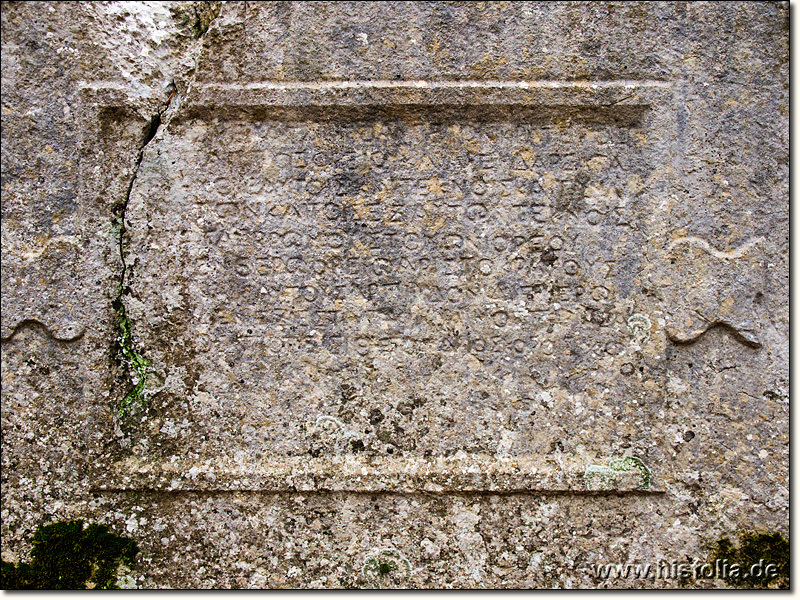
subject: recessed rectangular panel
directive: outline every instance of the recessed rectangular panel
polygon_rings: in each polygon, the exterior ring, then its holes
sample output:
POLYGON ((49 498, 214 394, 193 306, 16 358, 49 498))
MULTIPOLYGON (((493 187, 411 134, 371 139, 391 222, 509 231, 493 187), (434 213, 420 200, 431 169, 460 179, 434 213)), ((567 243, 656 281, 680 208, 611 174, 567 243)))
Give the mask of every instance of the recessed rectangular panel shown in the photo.
POLYGON ((651 476, 641 460, 613 469, 608 462, 625 456, 660 457, 664 346, 656 314, 643 311, 635 283, 637 258, 646 244, 641 226, 652 210, 641 191, 658 166, 658 143, 649 129, 670 99, 664 84, 367 84, 200 88, 184 105, 181 117, 159 130, 158 144, 147 148, 126 209, 126 306, 138 350, 151 361, 145 395, 148 405, 122 418, 134 457, 117 463, 105 486, 176 489, 283 489, 557 491, 649 489, 651 476), (584 474, 607 473, 599 488, 584 474))

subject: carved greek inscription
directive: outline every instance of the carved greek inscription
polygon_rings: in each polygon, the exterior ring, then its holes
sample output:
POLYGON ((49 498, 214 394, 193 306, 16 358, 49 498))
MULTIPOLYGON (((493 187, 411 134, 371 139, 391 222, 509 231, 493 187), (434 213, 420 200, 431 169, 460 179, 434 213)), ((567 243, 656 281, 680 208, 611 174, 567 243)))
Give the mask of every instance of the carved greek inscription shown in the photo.
MULTIPOLYGON (((610 391, 604 372, 617 372, 655 339, 631 346, 628 319, 635 312, 624 301, 614 278, 618 240, 628 243, 636 217, 620 204, 632 175, 614 156, 634 152, 640 181, 652 170, 652 159, 637 145, 633 127, 594 123, 560 126, 531 122, 400 119, 383 121, 216 121, 200 119, 173 124, 160 143, 161 160, 170 160, 170 184, 164 203, 172 208, 159 237, 175 229, 174 254, 190 287, 184 336, 193 344, 200 383, 187 400, 196 421, 190 435, 216 452, 224 434, 210 434, 216 413, 255 428, 269 454, 288 456, 367 452, 414 456, 451 456, 457 452, 549 456, 559 447, 562 424, 578 422, 587 433, 600 425, 613 429, 623 413, 606 405, 607 398, 624 396, 654 405, 663 385, 632 374, 610 391), (358 432, 358 444, 326 444, 315 438, 329 430, 358 432), (206 254, 198 261, 179 235, 181 226, 202 242, 206 254), (188 163, 204 177, 184 182, 179 175, 188 163), (426 426, 417 429, 415 414, 426 426)), ((148 262, 149 232, 145 223, 131 223, 140 281, 159 282, 157 261, 148 262)), ((147 318, 171 322, 169 306, 150 303, 147 318)), ((625 434, 635 440, 643 420, 630 424, 625 434)))

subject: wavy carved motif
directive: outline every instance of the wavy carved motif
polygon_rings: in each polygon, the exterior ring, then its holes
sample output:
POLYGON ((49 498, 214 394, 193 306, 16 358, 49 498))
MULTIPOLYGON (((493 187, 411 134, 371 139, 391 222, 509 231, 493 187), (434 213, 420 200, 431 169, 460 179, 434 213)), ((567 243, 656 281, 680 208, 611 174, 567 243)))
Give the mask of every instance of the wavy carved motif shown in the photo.
POLYGON ((684 237, 671 242, 666 250, 670 268, 665 272, 662 283, 673 306, 667 309, 667 334, 673 342, 681 344, 694 343, 712 328, 722 328, 729 331, 737 340, 753 348, 761 347, 758 303, 763 295, 762 289, 764 279, 763 238, 755 238, 730 251, 719 251, 704 239, 696 237, 684 237))

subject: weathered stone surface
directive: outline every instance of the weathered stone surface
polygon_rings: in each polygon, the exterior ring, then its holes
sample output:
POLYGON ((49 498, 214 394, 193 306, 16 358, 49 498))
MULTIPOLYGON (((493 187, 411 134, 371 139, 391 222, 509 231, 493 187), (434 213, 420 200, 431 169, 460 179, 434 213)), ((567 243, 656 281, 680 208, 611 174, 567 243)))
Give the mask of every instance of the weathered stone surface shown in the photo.
POLYGON ((2 559, 25 560, 36 525, 62 519, 96 520, 136 538, 142 553, 126 584, 147 587, 672 587, 675 579, 598 579, 592 564, 702 560, 709 542, 747 528, 788 533, 788 7, 780 3, 181 3, 35 4, 3 3, 2 559))

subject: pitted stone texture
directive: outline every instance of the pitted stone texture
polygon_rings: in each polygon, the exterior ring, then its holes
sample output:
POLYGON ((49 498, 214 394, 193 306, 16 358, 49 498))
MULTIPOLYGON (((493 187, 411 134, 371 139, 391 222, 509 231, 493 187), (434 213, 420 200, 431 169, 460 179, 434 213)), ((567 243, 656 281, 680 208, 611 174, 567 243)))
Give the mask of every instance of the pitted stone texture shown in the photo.
POLYGON ((734 11, 707 3, 689 5, 615 2, 583 5, 569 2, 504 3, 394 3, 372 6, 358 2, 322 4, 278 3, 261 7, 244 2, 227 2, 210 33, 197 78, 202 81, 243 83, 267 80, 306 81, 341 80, 675 80, 683 77, 758 85, 779 80, 765 78, 765 73, 777 74, 785 65, 786 56, 770 50, 786 41, 781 6, 764 3, 734 11), (747 31, 758 31, 758 37, 747 37, 747 31), (738 44, 725 43, 735 35, 738 44))
POLYGON ((2 2, 2 23, 2 311, 2 544, 3 560, 27 560, 32 536, 39 524, 78 518, 108 522, 104 515, 91 513, 93 468, 114 437, 113 408, 127 384, 113 360, 118 317, 112 303, 120 291, 121 267, 116 221, 119 217, 134 173, 136 158, 152 114, 164 100, 164 86, 183 73, 179 67, 187 46, 197 45, 185 12, 193 3, 116 3, 109 5, 60 2, 40 3, 2 2), (116 90, 114 103, 98 104, 90 91, 97 86, 116 90))
POLYGON ((144 587, 676 587, 676 580, 598 579, 592 564, 702 560, 709 543, 743 529, 788 532, 788 4, 768 2, 740 3, 10 3, 3 3, 2 548, 4 560, 27 560, 35 525, 74 517, 97 522, 135 539, 143 551, 129 581, 144 587), (150 361, 143 404, 120 420, 114 417, 133 375, 115 362, 119 291, 132 327, 131 346, 150 361), (639 458, 651 474, 650 489, 642 488, 642 469, 614 470, 639 458), (139 155, 160 110, 162 125, 139 155))
MULTIPOLYGON (((614 267, 629 245, 643 246, 645 231, 631 225, 644 220, 649 204, 630 205, 630 198, 654 171, 653 149, 631 141, 665 117, 647 115, 651 103, 670 99, 660 88, 602 88, 576 89, 573 105, 561 107, 570 90, 559 89, 552 101, 544 90, 534 90, 543 107, 498 120, 494 112, 517 100, 495 90, 486 111, 465 108, 440 116, 437 107, 462 90, 457 87, 435 88, 439 102, 415 106, 415 115, 389 103, 381 120, 335 116, 310 123, 271 117, 215 123, 199 118, 172 122, 145 153, 126 214, 126 309, 158 376, 151 390, 161 421, 181 422, 187 409, 193 416, 180 432, 205 460, 244 455, 250 463, 288 456, 352 454, 437 459, 457 454, 536 457, 543 467, 561 452, 606 458, 632 451, 648 461, 658 460, 660 431, 653 427, 662 403, 664 335, 647 344, 633 344, 624 321, 637 300, 614 267), (346 446, 314 442, 312 424, 329 415, 354 432, 346 446), (154 387, 184 364, 178 393, 154 387), (633 378, 619 376, 620 367, 631 362, 650 363, 633 378), (603 104, 611 93, 630 102, 611 111, 603 104)), ((146 434, 137 441, 163 459, 174 445, 146 434)), ((364 102, 344 89, 338 101, 343 106, 364 102)), ((366 95, 388 88, 363 86, 366 95)), ((175 438, 171 429, 155 437, 175 438)))
POLYGON ((2 269, 3 273, 2 336, 7 337, 25 320, 40 322, 58 340, 95 327, 105 318, 118 269, 118 250, 112 219, 120 213, 148 121, 165 98, 164 91, 173 79, 185 76, 187 66, 179 64, 199 45, 191 31, 191 3, 114 3, 107 6, 56 2, 39 5, 9 2, 3 4, 3 134, 2 269), (120 97, 112 111, 102 109, 85 91, 98 81, 115 86, 120 97))

